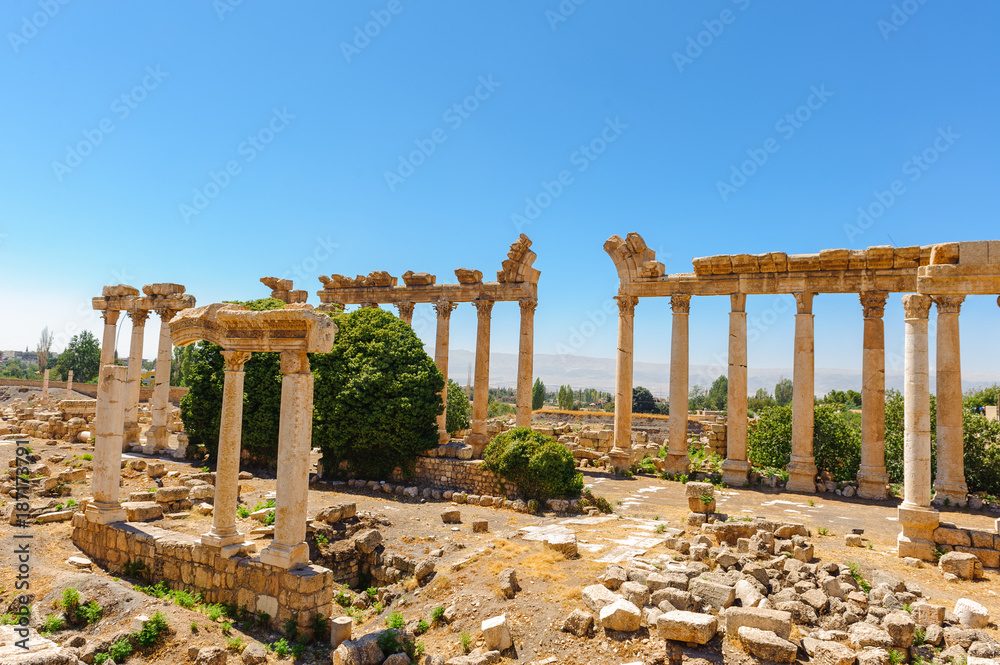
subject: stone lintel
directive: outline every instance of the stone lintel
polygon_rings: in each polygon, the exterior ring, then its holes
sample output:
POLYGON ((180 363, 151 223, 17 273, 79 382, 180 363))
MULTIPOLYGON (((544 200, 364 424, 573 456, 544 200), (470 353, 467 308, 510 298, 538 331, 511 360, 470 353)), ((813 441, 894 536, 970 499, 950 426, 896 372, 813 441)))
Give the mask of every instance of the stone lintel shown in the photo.
POLYGON ((170 332, 173 344, 177 346, 184 346, 199 340, 206 340, 231 351, 326 353, 332 349, 336 326, 328 316, 314 311, 307 305, 289 306, 284 309, 254 312, 241 305, 216 303, 205 307, 187 309, 180 312, 170 321, 170 332))
POLYGON ((792 294, 796 292, 829 293, 858 293, 866 291, 879 291, 909 293, 917 290, 917 267, 880 270, 821 270, 805 272, 776 272, 766 273, 699 275, 694 273, 685 273, 666 275, 662 277, 623 282, 619 293, 643 297, 658 297, 678 295, 730 295, 737 292, 751 295, 764 294, 792 294))
POLYGON ((917 279, 917 293, 928 295, 1000 295, 1000 262, 975 265, 960 265, 948 264, 927 266, 919 269, 917 279))
POLYGON ((195 298, 187 293, 174 297, 151 297, 132 295, 121 296, 95 297, 91 300, 93 309, 99 311, 123 311, 127 312, 136 311, 170 310, 177 311, 194 306, 195 298))
POLYGON ((409 286, 324 288, 316 291, 322 303, 357 304, 372 302, 385 304, 406 303, 433 303, 439 301, 462 302, 470 302, 478 300, 515 301, 525 298, 536 298, 537 285, 530 282, 481 282, 469 284, 433 284, 409 286))

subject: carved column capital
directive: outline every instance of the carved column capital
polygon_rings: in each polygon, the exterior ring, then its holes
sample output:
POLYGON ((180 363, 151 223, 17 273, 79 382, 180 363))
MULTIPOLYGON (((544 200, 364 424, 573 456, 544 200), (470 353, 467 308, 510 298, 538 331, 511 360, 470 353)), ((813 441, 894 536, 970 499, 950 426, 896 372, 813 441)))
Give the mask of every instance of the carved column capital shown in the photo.
POLYGON ((906 319, 927 319, 932 301, 930 297, 918 294, 910 294, 903 296, 902 300, 906 319))
POLYGON ((155 310, 159 316, 162 322, 166 323, 170 321, 176 314, 178 310, 166 309, 155 310))
POLYGON ((864 318, 874 318, 879 319, 884 316, 884 308, 887 301, 888 292, 884 291, 866 291, 859 294, 859 299, 864 311, 864 318))
POLYGON ((793 295, 796 301, 797 309, 797 314, 812 314, 812 307, 813 299, 816 294, 812 292, 795 292, 793 295))
POLYGON ((492 309, 495 303, 491 300, 472 301, 477 310, 477 315, 479 319, 490 319, 492 309))
POLYGON ((394 303, 399 313, 399 318, 406 320, 412 319, 415 304, 412 302, 401 302, 397 303, 394 303))
POLYGON ((437 301, 433 306, 437 314, 438 318, 449 319, 452 311, 457 308, 457 303, 446 301, 437 301))
POLYGON ((634 316, 634 311, 639 299, 635 296, 619 295, 614 297, 618 305, 620 316, 634 316))
POLYGON ((672 312, 676 314, 681 313, 687 314, 690 310, 690 304, 692 296, 688 295, 674 295, 670 297, 670 303, 672 312))
POLYGON ((149 315, 149 310, 139 309, 141 310, 129 310, 127 313, 132 322, 133 327, 144 327, 149 315))
POLYGON ((243 372, 245 363, 251 358, 251 352, 247 351, 224 351, 222 353, 225 363, 225 371, 230 372, 243 372))
POLYGON ((282 375, 295 374, 302 374, 310 372, 310 365, 307 353, 299 351, 282 351, 280 357, 280 371, 282 375))
POLYGON ((104 310, 101 315, 101 316, 104 321, 105 325, 115 325, 119 318, 120 314, 120 310, 104 310))
POLYGON ((525 312, 531 313, 534 312, 537 306, 537 299, 533 298, 527 298, 519 300, 519 305, 523 314, 525 312))
POLYGON ((964 301, 967 296, 961 295, 953 295, 951 296, 931 296, 932 301, 936 304, 938 314, 958 314, 964 301))

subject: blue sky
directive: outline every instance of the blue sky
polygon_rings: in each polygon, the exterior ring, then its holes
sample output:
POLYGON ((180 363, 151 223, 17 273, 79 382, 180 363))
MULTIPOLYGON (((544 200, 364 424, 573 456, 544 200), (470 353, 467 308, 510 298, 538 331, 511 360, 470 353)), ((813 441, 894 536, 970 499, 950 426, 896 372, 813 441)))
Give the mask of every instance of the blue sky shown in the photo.
MULTIPOLYGON (((7 0, 0 9, 0 84, 6 92, 0 108, 0 279, 0 348, 32 347, 46 324, 62 343, 79 328, 99 329, 88 302, 107 283, 183 282, 201 303, 268 295, 258 277, 285 274, 314 294, 317 274, 426 271, 452 282, 455 267, 478 268, 491 277, 520 231, 532 238, 541 275, 535 352, 613 357, 616 323, 584 327, 616 292, 617 276, 601 245, 611 235, 639 231, 671 272, 690 272, 690 258, 710 254, 918 244, 1000 237, 996 230, 1000 42, 994 39, 1000 5, 988 2, 764 2, 749 0, 691 3, 578 1, 518 2, 187 2, 99 3, 7 0), (898 180, 897 195, 862 229, 857 218, 898 180)), ((860 368, 862 317, 856 296, 818 296, 815 303, 817 367, 860 368)), ((764 320, 749 351, 751 366, 791 367, 793 318, 790 297, 749 298, 749 317, 764 320)), ((993 298, 969 298, 962 317, 965 368, 1000 373, 1000 361, 991 349, 1000 312, 993 298)), ((691 362, 708 365, 726 352, 728 298, 699 298, 692 304, 691 362)), ((636 359, 664 363, 669 358, 669 306, 665 300, 642 300, 636 312, 636 359)), ((493 350, 516 351, 518 308, 511 303, 494 309, 493 350)), ((454 313, 452 347, 474 349, 474 309, 467 305, 454 313)), ((886 311, 887 349, 902 352, 902 308, 896 295, 886 311)), ((147 333, 146 357, 153 356, 155 325, 147 333)), ((127 353, 127 325, 119 336, 119 352, 127 353)))

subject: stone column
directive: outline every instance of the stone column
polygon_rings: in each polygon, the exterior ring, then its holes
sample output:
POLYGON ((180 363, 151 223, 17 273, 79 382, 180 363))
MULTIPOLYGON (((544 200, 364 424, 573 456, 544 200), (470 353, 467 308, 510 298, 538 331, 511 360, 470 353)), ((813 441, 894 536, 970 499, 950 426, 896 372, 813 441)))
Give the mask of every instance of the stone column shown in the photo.
POLYGON ((948 499, 951 504, 963 505, 967 502, 968 487, 965 480, 964 460, 963 399, 961 377, 959 322, 959 312, 965 296, 936 296, 931 298, 937 307, 936 359, 937 472, 934 484, 935 499, 948 499))
POLYGON ((128 378, 126 388, 124 438, 123 443, 125 447, 139 442, 140 427, 138 421, 138 408, 141 382, 142 366, 142 353, 144 330, 145 323, 149 315, 149 310, 134 310, 126 312, 132 321, 132 330, 128 366, 128 378))
POLYGON ((727 401, 727 456, 722 465, 723 481, 733 487, 740 487, 747 483, 749 464, 747 460, 747 400, 747 335, 745 306, 746 294, 736 293, 731 295, 731 308, 729 330, 728 386, 727 401))
POLYGON ((401 302, 399 303, 394 303, 399 312, 399 318, 407 324, 412 326, 412 318, 414 310, 414 302, 401 302))
POLYGON ((72 399, 73 385, 73 370, 69 370, 66 385, 66 399, 72 399))
POLYGON ((631 448, 632 402, 633 398, 633 349, 634 311, 639 299, 634 296, 619 295, 615 297, 618 304, 619 314, 614 425, 614 447, 627 450, 631 448))
POLYGON ((810 292, 798 292, 794 294, 797 305, 797 313, 795 319, 795 332, 793 370, 793 422, 791 458, 787 468, 790 477, 785 487, 790 491, 816 493, 815 480, 817 469, 813 452, 815 391, 814 384, 814 322, 812 312, 812 302, 815 294, 810 292))
POLYGON ((147 445, 151 445, 153 450, 166 448, 169 436, 168 421, 169 410, 171 406, 169 400, 169 388, 171 365, 172 345, 169 322, 176 312, 172 310, 157 310, 161 320, 151 412, 151 425, 146 434, 147 445))
POLYGON ((238 483, 240 456, 244 387, 244 364, 252 357, 249 351, 222 351, 225 362, 225 374, 216 471, 213 524, 209 532, 201 536, 202 544, 217 548, 222 548, 227 555, 236 554, 245 539, 236 526, 236 512, 238 500, 238 483))
POLYGON ((88 503, 85 513, 89 521, 104 524, 126 521, 126 511, 120 504, 119 497, 123 427, 124 388, 127 372, 125 367, 108 364, 100 368, 95 426, 96 444, 93 465, 93 500, 88 503))
POLYGON ((886 471, 884 450, 885 416, 885 348, 883 315, 888 293, 884 291, 870 291, 858 294, 864 313, 862 385, 862 436, 861 463, 857 478, 859 483, 858 494, 862 498, 879 500, 888 498, 888 475, 886 471))
POLYGON ((537 306, 537 298, 519 300, 521 314, 520 327, 515 424, 518 427, 530 427, 532 414, 533 368, 533 329, 534 313, 537 306))
POLYGON ((687 430, 689 367, 689 341, 688 337, 689 315, 691 295, 673 295, 670 300, 672 311, 671 354, 670 358, 668 444, 668 455, 666 459, 666 471, 673 473, 686 473, 689 465, 688 453, 687 430))
POLYGON ((478 319, 474 377, 472 427, 472 433, 467 442, 474 447, 473 456, 478 459, 488 442, 486 419, 488 415, 488 392, 490 353, 491 312, 495 301, 473 301, 477 311, 478 319))
POLYGON ((435 356, 435 362, 444 377, 444 387, 441 393, 442 403, 445 409, 438 417, 439 442, 446 443, 451 439, 446 429, 446 417, 448 382, 449 343, 450 313, 458 306, 455 302, 441 301, 434 304, 434 308, 437 313, 437 322, 435 356))
POLYGON ((938 512, 931 508, 931 463, 928 339, 928 318, 931 300, 928 296, 911 294, 903 297, 905 318, 904 378, 904 499, 898 510, 898 520, 902 528, 897 540, 899 557, 915 557, 930 561, 934 560, 935 545, 932 532, 939 524, 938 512))
POLYGON ((309 475, 309 455, 311 446, 313 391, 313 376, 310 371, 307 353, 286 351, 281 353, 280 367, 282 375, 281 404, 278 444, 277 478, 274 540, 260 555, 260 560, 264 563, 287 569, 308 563, 309 545, 305 542, 309 475))
MULTIPOLYGON (((117 310, 104 310, 101 316, 104 321, 104 326, 102 340, 100 363, 100 367, 114 364, 114 359, 116 339, 116 324, 121 312, 117 310)), ((102 380, 104 373, 99 370, 98 383, 102 380)))
POLYGON ((50 370, 46 368, 43 373, 42 398, 42 403, 47 405, 48 401, 48 396, 49 380, 50 370))

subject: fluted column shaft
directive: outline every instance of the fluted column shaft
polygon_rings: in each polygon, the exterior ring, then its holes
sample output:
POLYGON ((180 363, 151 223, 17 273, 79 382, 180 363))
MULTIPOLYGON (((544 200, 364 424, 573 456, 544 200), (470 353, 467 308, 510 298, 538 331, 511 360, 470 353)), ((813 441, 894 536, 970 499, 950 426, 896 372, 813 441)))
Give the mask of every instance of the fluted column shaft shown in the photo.
POLYGON ((793 370, 793 422, 791 459, 787 469, 789 477, 786 487, 791 491, 814 493, 817 470, 813 451, 815 390, 814 385, 814 322, 812 312, 812 301, 815 294, 810 292, 794 293, 797 305, 797 312, 795 320, 795 332, 793 370))
POLYGON ((685 473, 688 468, 688 454, 687 431, 689 367, 689 316, 691 296, 674 294, 671 298, 672 320, 670 370, 669 387, 668 455, 665 468, 672 473, 685 473))
POLYGON ((474 377, 473 402, 472 435, 469 440, 469 444, 474 446, 474 454, 477 458, 488 442, 486 421, 488 413, 489 384, 489 366, 491 319, 491 313, 494 301, 475 301, 478 322, 474 377))
POLYGON ((442 301, 433 304, 437 315, 436 343, 435 348, 435 362, 444 377, 444 385, 441 396, 444 409, 438 417, 439 440, 446 443, 450 438, 446 428, 446 419, 448 384, 449 340, 450 319, 451 313, 458 305, 447 301, 442 301))
POLYGON ((135 310, 127 312, 132 322, 128 367, 124 419, 125 420, 123 446, 139 442, 138 407, 141 383, 142 365, 142 351, 144 335, 144 327, 149 314, 149 310, 135 310))
POLYGON ((937 307, 936 362, 937 472, 934 485, 936 499, 948 499, 951 504, 965 504, 968 493, 964 470, 964 440, 959 323, 959 314, 965 296, 936 296, 932 298, 937 307))
POLYGON ((534 315, 537 304, 537 298, 519 300, 521 316, 520 328, 516 404, 515 426, 528 428, 531 424, 533 375, 533 327, 534 315))
POLYGON ((147 445, 152 445, 154 449, 166 448, 169 436, 168 421, 170 406, 169 396, 172 348, 169 322, 176 312, 172 310, 160 310, 156 312, 161 319, 151 412, 151 427, 147 430, 146 437, 147 445))
POLYGON ((861 463, 857 478, 859 483, 858 496, 869 499, 884 499, 888 497, 888 476, 885 465, 885 348, 883 315, 888 293, 883 291, 871 291, 858 294, 864 313, 862 385, 862 434, 861 463))
POLYGON ((633 374, 633 352, 634 312, 638 297, 620 295, 615 297, 619 308, 619 315, 614 428, 614 447, 629 449, 631 445, 633 374))
POLYGON ((108 364, 100 367, 95 427, 96 442, 94 456, 93 493, 95 498, 87 505, 86 516, 89 521, 105 524, 126 520, 126 512, 119 503, 123 422, 124 390, 127 368, 108 364))
MULTIPOLYGON (((104 322, 101 350, 100 363, 102 369, 105 365, 114 365, 114 358, 117 328, 116 325, 121 311, 113 310, 104 310, 101 315, 104 322)), ((104 373, 99 370, 98 385, 103 379, 104 373)))
POLYGON ((747 459, 747 336, 745 304, 746 294, 736 293, 731 295, 731 311, 729 317, 729 346, 727 390, 727 456, 722 465, 723 481, 731 486, 739 487, 747 483, 749 466, 747 459))

